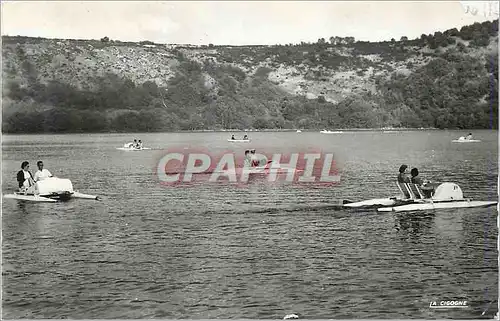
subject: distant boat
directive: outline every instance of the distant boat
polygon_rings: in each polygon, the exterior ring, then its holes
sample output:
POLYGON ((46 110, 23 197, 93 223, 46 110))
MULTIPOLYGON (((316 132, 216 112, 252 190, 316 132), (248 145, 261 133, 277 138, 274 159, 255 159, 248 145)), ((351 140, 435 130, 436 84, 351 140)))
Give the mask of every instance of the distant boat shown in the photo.
POLYGON ((472 135, 470 133, 469 135, 464 137, 465 136, 458 137, 460 138, 456 140, 452 140, 452 142, 465 143, 477 142, 481 142, 481 140, 478 140, 472 139, 472 135))
POLYGON ((298 133, 299 133, 303 132, 300 130, 295 131, 298 133))
POLYGON ((125 143, 123 147, 115 148, 119 150, 130 151, 138 151, 147 150, 151 150, 151 148, 145 147, 134 147, 134 143, 125 143))
POLYGON ((452 140, 452 142, 459 143, 468 143, 481 142, 481 140, 467 139, 462 138, 464 137, 460 137, 460 138, 456 140, 452 140))
POLYGON ((227 139, 228 142, 250 142, 250 139, 227 139))
POLYGON ((320 131, 320 133, 327 134, 332 134, 343 133, 343 131, 335 131, 324 130, 320 131))
POLYGON ((234 135, 231 135, 233 136, 229 139, 226 140, 229 142, 250 142, 250 140, 247 135, 244 135, 244 137, 239 139, 234 137, 234 135))

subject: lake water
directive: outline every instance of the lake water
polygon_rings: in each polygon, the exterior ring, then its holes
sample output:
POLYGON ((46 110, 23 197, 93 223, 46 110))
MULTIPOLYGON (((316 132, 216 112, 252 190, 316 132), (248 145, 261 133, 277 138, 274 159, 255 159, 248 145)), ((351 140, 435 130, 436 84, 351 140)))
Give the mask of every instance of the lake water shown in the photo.
POLYGON ((450 142, 466 133, 455 131, 422 131, 395 133, 369 132, 345 132, 341 134, 250 132, 251 143, 231 144, 226 141, 232 133, 184 133, 3 136, 2 172, 4 195, 17 187, 15 176, 22 161, 29 160, 34 174, 38 159, 56 176, 71 179, 76 190, 102 196, 103 201, 77 200, 60 203, 27 203, 9 199, 3 201, 3 318, 236 318, 282 319, 286 314, 295 313, 304 318, 478 318, 494 299, 485 316, 491 319, 498 309, 497 208, 447 210, 419 213, 378 213, 374 210, 352 211, 338 209, 335 205, 342 199, 359 200, 397 195, 395 180, 400 164, 418 167, 424 179, 457 182, 466 196, 481 200, 497 200, 498 152, 498 131, 474 131, 478 143, 459 144, 450 142), (154 173, 158 159, 173 146, 204 147, 212 151, 233 150, 240 155, 248 147, 269 151, 292 152, 312 147, 334 152, 342 182, 329 188, 297 188, 284 184, 271 184, 264 180, 251 182, 245 188, 224 184, 213 185, 201 183, 184 188, 161 186, 154 173), (442 311, 428 308, 431 300, 466 299, 471 308, 442 311), (141 139, 150 151, 126 152, 115 149, 134 138, 141 139))

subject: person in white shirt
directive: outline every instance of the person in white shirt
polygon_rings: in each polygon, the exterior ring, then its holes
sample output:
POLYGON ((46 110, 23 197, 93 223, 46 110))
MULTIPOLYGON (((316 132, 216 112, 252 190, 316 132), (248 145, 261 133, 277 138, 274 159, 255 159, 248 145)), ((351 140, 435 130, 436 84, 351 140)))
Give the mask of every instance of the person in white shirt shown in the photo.
POLYGON ((40 181, 49 177, 50 177, 54 176, 48 170, 43 168, 43 164, 42 160, 37 162, 38 170, 35 174, 34 177, 35 182, 38 181, 40 181))

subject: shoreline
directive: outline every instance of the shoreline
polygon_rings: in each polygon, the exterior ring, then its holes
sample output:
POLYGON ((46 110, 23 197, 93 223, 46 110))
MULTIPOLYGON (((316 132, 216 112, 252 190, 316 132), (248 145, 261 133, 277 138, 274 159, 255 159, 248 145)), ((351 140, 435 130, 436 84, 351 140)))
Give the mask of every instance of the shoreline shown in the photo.
MULTIPOLYGON (((116 132, 112 131, 108 132, 49 132, 27 133, 2 133, 2 136, 18 136, 23 135, 27 136, 38 135, 97 135, 99 134, 104 135, 108 134, 119 135, 142 134, 168 134, 191 133, 248 133, 271 132, 279 133, 284 132, 297 133, 320 133, 323 129, 299 129, 302 132, 297 132, 298 129, 221 129, 206 129, 204 130, 188 130, 166 131, 140 132, 116 132)), ((427 128, 347 128, 349 129, 341 128, 334 129, 325 129, 330 131, 347 133, 354 132, 378 132, 382 133, 387 132, 400 132, 431 131, 445 131, 464 132, 487 131, 498 131, 498 129, 485 128, 483 129, 449 129, 427 128)), ((341 133, 330 133, 333 134, 343 134, 341 133)))

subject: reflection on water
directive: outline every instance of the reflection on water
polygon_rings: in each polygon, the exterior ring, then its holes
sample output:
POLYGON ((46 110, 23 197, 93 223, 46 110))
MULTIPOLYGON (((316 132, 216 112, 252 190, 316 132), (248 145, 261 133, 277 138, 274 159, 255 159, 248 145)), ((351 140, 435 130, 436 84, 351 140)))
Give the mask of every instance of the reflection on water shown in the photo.
MULTIPOLYGON (((3 201, 3 311, 6 318, 279 318, 293 312, 305 318, 477 318, 498 294, 496 208, 447 210, 431 212, 381 213, 371 210, 342 210, 338 205, 342 199, 356 200, 392 196, 398 193, 394 180, 401 164, 417 167, 425 178, 437 181, 455 181, 461 186, 466 196, 483 200, 496 199, 497 156, 498 142, 497 133, 485 131, 474 134, 482 139, 482 144, 450 144, 451 140, 461 135, 457 132, 435 131, 387 135, 376 133, 345 133, 341 135, 323 135, 316 133, 251 133, 252 146, 227 145, 225 133, 183 134, 141 134, 141 139, 156 150, 134 153, 115 150, 134 135, 67 135, 5 136, 3 155, 4 194, 16 187, 15 176, 21 161, 27 159, 33 163, 40 159, 54 175, 71 179, 76 190, 103 196, 104 202, 76 200, 64 203, 26 203, 10 200, 3 201), (264 151, 301 150, 312 146, 335 154, 341 171, 341 184, 326 188, 293 187, 287 184, 273 184, 257 179, 242 187, 225 184, 211 185, 199 182, 187 186, 163 187, 153 173, 158 159, 164 155, 164 149, 179 145, 200 146, 216 151, 231 149, 240 154, 249 147, 264 151), (465 298, 471 302, 471 309, 440 311, 428 309, 429 301, 445 298, 465 298)), ((496 310, 492 309, 485 316, 491 318, 496 310)))
POLYGON ((407 235, 413 237, 417 237, 423 234, 425 235, 433 226, 435 216, 435 212, 417 212, 411 212, 395 213, 395 228, 397 232, 401 235, 407 235))

